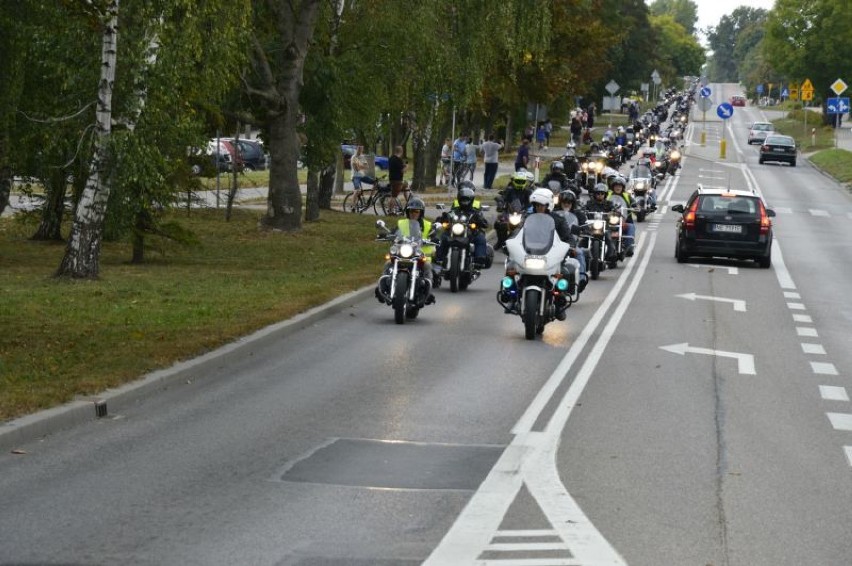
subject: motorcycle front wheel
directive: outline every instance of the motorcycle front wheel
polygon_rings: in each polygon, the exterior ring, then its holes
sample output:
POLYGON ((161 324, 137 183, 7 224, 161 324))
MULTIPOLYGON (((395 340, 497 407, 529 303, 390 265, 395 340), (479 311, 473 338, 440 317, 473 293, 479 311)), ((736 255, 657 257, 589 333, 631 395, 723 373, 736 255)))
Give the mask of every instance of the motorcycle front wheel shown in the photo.
POLYGON ((395 292, 392 301, 392 305, 394 310, 395 320, 396 324, 404 324, 406 317, 406 308, 409 279, 409 274, 403 271, 397 272, 395 292))
POLYGON ((459 289, 460 267, 460 255, 458 249, 454 248, 451 250, 449 271, 447 277, 449 279, 451 292, 456 293, 459 289))
POLYGON ((524 314, 523 318, 525 326, 525 339, 530 340, 535 338, 539 325, 539 313, 541 304, 541 296, 540 291, 535 290, 531 290, 526 293, 524 304, 524 314))
POLYGON ((600 263, 601 247, 600 241, 595 240, 591 242, 591 248, 589 262, 589 268, 592 280, 597 280, 599 277, 601 265, 600 263))

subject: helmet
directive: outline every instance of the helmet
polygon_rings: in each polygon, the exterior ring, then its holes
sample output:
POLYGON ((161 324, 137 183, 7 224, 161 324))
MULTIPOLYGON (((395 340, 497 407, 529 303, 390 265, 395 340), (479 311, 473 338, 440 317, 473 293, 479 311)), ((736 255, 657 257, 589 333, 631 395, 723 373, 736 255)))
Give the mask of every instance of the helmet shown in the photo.
POLYGON ((462 186, 459 190, 457 194, 457 200, 460 206, 465 207, 469 207, 473 204, 475 196, 475 191, 471 188, 466 186, 462 186))
POLYGON ((564 164, 560 161, 554 161, 551 165, 551 171, 554 172, 563 172, 564 170, 564 164))
POLYGON ((564 190, 559 193, 559 203, 564 206, 566 203, 576 204, 576 194, 571 190, 564 190))
POLYGON ((606 195, 608 191, 607 185, 606 184, 601 182, 596 184, 593 189, 593 195, 596 195, 601 194, 606 195))
POLYGON ((423 201, 419 198, 415 197, 410 200, 407 205, 405 209, 406 215, 407 216, 409 212, 413 210, 417 210, 421 211, 421 213, 425 211, 425 205, 423 201))
POLYGON ((617 185, 621 185, 622 189, 622 190, 626 189, 626 181, 623 176, 619 175, 616 175, 613 179, 611 185, 612 189, 613 188, 617 185))
POLYGON ((531 193, 530 200, 530 204, 540 204, 545 206, 549 209, 553 201, 553 192, 548 189, 542 188, 538 188, 531 193))
POLYGON ((526 173, 523 171, 518 171, 511 177, 511 183, 513 187, 519 190, 523 189, 528 185, 528 179, 526 173))

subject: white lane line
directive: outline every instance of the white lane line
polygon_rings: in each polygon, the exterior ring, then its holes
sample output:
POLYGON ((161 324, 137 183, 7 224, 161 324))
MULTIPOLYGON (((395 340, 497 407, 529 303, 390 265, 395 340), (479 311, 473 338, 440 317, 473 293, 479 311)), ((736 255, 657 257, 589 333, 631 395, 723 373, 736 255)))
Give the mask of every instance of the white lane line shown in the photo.
POLYGON ((535 559, 512 559, 476 560, 476 566, 583 566, 584 563, 579 562, 575 559, 559 558, 537 558, 535 559))
POLYGON ((824 347, 820 344, 805 343, 801 343, 802 351, 806 354, 825 355, 826 353, 824 347))
POLYGON ((486 551, 505 552, 513 552, 526 551, 530 552, 537 551, 563 550, 568 552, 568 546, 563 543, 492 543, 487 547, 486 551))
POLYGON ((810 327, 796 327, 797 335, 801 337, 818 337, 817 329, 810 327))
POLYGON ((788 207, 774 207, 773 209, 776 213, 777 214, 792 214, 792 209, 788 207))
POLYGON ((797 292, 793 292, 785 291, 783 294, 785 298, 790 299, 801 299, 801 295, 797 292))
POLYGON ((787 305, 790 310, 805 310, 805 305, 802 303, 788 302, 787 305))
POLYGON ((827 211, 818 209, 809 209, 810 214, 816 217, 829 217, 830 215, 827 211))
POLYGON ((793 314, 793 319, 795 322, 808 323, 812 323, 812 319, 810 315, 804 314, 793 314))
POLYGON ((773 268, 782 290, 795 290, 796 286, 788 270, 784 261, 784 257, 780 246, 776 240, 773 244, 773 259, 772 257, 773 268))
POLYGON ((822 399, 832 401, 843 401, 847 402, 850 400, 846 390, 844 387, 834 386, 820 385, 819 388, 822 399))
POLYGON ((847 459, 849 462, 850 466, 852 466, 852 446, 845 446, 844 449, 847 459))
POLYGON ((834 429, 842 431, 852 431, 852 414, 842 413, 826 413, 834 429))
POLYGON ((810 362, 813 373, 821 375, 838 375, 838 372, 836 368, 832 363, 816 362, 810 362))

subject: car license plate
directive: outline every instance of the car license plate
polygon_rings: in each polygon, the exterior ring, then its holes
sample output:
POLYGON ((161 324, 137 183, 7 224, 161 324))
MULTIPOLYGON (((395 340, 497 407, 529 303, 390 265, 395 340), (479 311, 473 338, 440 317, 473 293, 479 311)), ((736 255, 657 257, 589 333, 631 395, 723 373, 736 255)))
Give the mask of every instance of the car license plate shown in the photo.
POLYGON ((734 233, 742 233, 742 225, 717 224, 715 224, 714 230, 715 232, 734 233))

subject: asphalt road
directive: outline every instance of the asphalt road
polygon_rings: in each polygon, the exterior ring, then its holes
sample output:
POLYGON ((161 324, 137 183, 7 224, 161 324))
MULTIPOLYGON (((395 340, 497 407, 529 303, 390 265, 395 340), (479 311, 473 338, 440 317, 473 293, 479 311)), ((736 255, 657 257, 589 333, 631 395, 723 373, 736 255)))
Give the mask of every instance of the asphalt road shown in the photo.
MULTIPOLYGON (((845 239, 852 211, 850 195, 801 159, 799 167, 757 163, 757 148, 745 145, 747 123, 764 116, 749 107, 737 110, 726 132, 727 159, 719 160, 720 121, 692 122, 683 170, 661 188, 660 210, 640 225, 638 254, 591 284, 565 320, 548 325, 541 340, 526 342, 519 317, 504 315, 495 300, 501 270, 498 262, 464 293, 437 292, 437 302, 404 327, 394 324, 392 311, 369 296, 352 296, 338 311, 293 332, 272 333, 189 367, 162 392, 110 403, 110 417, 80 423, 0 455, 0 564, 264 564, 288 566, 489 565, 514 566, 599 564, 748 566, 797 564, 849 565, 852 551, 852 423, 849 337, 852 313, 846 299, 852 252, 845 239), (759 190, 776 213, 772 269, 730 260, 674 261, 674 203, 685 201, 698 184, 759 190)), ((726 100, 727 86, 712 85, 726 100)))

